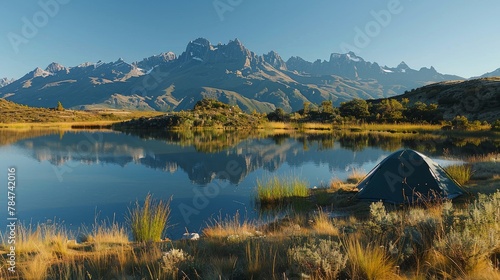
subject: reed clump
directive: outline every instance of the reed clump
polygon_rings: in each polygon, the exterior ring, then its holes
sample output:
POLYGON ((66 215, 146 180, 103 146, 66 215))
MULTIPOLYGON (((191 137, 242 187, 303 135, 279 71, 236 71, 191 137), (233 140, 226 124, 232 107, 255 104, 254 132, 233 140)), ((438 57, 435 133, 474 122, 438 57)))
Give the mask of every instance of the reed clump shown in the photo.
POLYGON ((308 184, 306 181, 296 178, 281 178, 277 176, 274 176, 266 180, 257 180, 257 196, 258 202, 262 205, 266 205, 279 204, 284 202, 288 202, 295 198, 306 198, 309 194, 308 184))

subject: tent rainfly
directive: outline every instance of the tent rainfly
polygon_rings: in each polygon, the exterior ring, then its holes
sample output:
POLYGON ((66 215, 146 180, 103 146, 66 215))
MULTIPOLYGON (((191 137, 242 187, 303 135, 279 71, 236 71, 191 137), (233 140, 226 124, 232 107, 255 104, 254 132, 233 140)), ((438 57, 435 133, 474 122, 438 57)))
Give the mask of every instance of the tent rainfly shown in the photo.
POLYGON ((396 204, 411 203, 415 203, 437 199, 452 199, 466 192, 461 187, 444 169, 431 159, 413 150, 405 149, 393 153, 383 160, 373 169, 366 176, 357 186, 359 190, 357 197, 363 199, 374 201, 382 201, 396 204))

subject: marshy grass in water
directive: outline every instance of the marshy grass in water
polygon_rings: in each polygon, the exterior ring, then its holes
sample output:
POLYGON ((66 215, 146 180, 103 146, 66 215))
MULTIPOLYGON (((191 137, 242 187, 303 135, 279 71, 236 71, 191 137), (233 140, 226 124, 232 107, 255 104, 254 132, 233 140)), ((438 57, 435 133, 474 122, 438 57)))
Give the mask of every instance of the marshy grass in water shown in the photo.
POLYGON ((257 198, 260 205, 268 205, 279 204, 290 201, 295 198, 306 198, 309 194, 308 184, 306 181, 295 178, 281 178, 277 176, 273 176, 265 180, 257 179, 257 198))

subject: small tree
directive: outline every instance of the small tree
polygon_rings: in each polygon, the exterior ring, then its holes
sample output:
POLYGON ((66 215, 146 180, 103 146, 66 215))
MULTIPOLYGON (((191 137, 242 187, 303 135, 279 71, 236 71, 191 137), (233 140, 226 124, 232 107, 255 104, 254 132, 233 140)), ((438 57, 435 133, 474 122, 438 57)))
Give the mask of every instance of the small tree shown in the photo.
POLYGON ((59 100, 56 108, 57 111, 64 111, 65 110, 61 102, 59 100))
POLYGON ((311 102, 307 101, 306 100, 303 104, 303 115, 305 115, 309 114, 311 106, 311 102))
POLYGON ((281 122, 288 121, 288 114, 281 108, 276 108, 275 111, 268 113, 267 118, 271 121, 277 121, 281 122))
POLYGON ((334 112, 333 104, 331 100, 324 100, 323 102, 322 100, 321 107, 320 106, 322 113, 331 114, 335 113, 334 112))
POLYGON ((491 130, 496 131, 500 131, 500 120, 496 120, 491 126, 491 130))
POLYGON ((452 121, 452 125, 457 129, 462 130, 466 130, 470 127, 469 122, 466 116, 456 116, 452 121))
POLYGON ((368 104, 365 100, 359 99, 353 99, 353 100, 346 102, 341 103, 340 108, 340 112, 343 117, 354 117, 357 119, 363 119, 367 118, 370 114, 369 113, 369 108, 368 104))
POLYGON ((373 109, 375 114, 380 115, 380 120, 383 121, 391 121, 389 122, 399 121, 404 118, 403 117, 404 106, 398 101, 395 99, 386 99, 384 100, 383 100, 379 103, 375 105, 373 109))

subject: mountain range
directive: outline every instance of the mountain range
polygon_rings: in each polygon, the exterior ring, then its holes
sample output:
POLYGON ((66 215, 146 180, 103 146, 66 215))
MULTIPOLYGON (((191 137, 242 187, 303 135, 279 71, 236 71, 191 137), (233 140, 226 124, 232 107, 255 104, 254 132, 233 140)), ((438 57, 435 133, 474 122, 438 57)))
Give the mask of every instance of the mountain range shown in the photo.
MULTIPOLYGON (((289 112, 301 109, 306 101, 317 104, 325 100, 332 100, 335 105, 354 98, 371 99, 385 98, 401 94, 406 91, 433 83, 452 80, 466 80, 462 77, 438 73, 433 67, 416 70, 402 62, 396 67, 382 66, 375 62, 369 62, 351 52, 344 54, 332 54, 328 60, 310 62, 298 57, 292 57, 285 62, 274 50, 260 56, 247 49, 237 38, 226 44, 213 45, 206 39, 200 38, 188 43, 185 51, 180 56, 168 51, 130 64, 121 59, 111 62, 84 63, 73 67, 67 67, 55 62, 48 65, 45 69, 37 68, 15 81, 2 79, 0 83, 0 97, 19 103, 39 107, 54 107, 60 100, 65 108, 86 109, 107 108, 170 111, 177 111, 192 108, 197 101, 205 97, 214 98, 226 103, 239 105, 245 111, 269 112, 279 107, 289 112)), ((491 76, 499 75, 500 69, 484 75, 491 76)))

